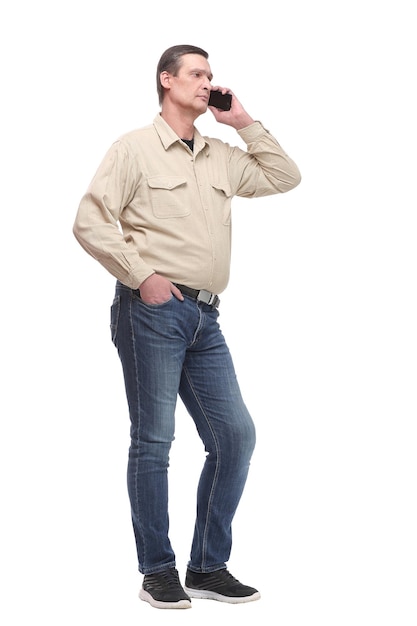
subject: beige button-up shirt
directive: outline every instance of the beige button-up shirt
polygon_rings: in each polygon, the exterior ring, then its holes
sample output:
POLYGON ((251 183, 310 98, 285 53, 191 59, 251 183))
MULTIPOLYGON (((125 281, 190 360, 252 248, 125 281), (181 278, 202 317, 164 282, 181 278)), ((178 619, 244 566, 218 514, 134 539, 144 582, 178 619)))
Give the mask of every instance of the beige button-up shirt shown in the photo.
POLYGON ((297 185, 301 178, 297 166, 260 122, 256 122, 238 132, 247 145, 247 151, 229 145, 218 139, 203 137, 195 129, 193 153, 158 114, 152 125, 125 134, 110 147, 80 203, 74 225, 74 234, 83 248, 124 284, 136 290, 147 277, 156 272, 174 282, 220 294, 228 283, 230 267, 231 239, 231 200, 234 195, 245 197, 258 197, 288 191, 297 185))

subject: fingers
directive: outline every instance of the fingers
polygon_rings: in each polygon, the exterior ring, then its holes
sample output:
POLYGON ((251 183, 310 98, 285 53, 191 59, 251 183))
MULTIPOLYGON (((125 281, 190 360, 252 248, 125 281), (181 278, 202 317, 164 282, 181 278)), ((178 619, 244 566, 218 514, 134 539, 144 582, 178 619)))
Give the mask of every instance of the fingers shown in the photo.
POLYGON ((180 290, 166 278, 155 273, 150 276, 139 287, 141 298, 146 304, 162 304, 170 300, 172 294, 178 299, 182 301, 184 298, 180 290))
POLYGON ((217 86, 212 86, 211 89, 211 91, 219 91, 223 94, 230 93, 232 94, 232 92, 229 88, 225 87, 217 86))
POLYGON ((171 291, 174 296, 181 301, 185 300, 184 299, 184 297, 181 291, 172 283, 171 284, 171 291))

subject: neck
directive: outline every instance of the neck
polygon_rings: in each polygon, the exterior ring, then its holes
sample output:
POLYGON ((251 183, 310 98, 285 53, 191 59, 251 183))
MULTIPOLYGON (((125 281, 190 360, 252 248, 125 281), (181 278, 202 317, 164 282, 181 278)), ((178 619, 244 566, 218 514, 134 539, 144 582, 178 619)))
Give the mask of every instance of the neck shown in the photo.
POLYGON ((177 108, 173 110, 169 107, 162 105, 161 116, 164 120, 174 131, 180 138, 189 140, 193 139, 194 133, 194 122, 197 116, 188 112, 182 111, 177 108))

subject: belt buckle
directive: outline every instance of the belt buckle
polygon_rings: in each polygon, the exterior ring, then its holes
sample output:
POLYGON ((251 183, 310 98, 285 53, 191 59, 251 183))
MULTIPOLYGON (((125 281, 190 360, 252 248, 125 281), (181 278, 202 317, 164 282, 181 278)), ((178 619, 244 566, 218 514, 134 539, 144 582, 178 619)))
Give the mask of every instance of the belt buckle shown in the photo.
POLYGON ((217 307, 219 303, 219 299, 217 295, 210 292, 204 289, 203 289, 198 292, 197 300, 215 308, 216 307, 217 307))

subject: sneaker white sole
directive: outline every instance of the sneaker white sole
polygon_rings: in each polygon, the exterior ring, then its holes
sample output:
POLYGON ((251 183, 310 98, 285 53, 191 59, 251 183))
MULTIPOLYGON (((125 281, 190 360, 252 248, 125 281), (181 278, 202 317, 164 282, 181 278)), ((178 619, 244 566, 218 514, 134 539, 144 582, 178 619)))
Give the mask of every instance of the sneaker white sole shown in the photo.
POLYGON ((201 599, 209 599, 216 600, 222 602, 234 604, 246 603, 260 599, 261 595, 259 591, 250 596, 236 597, 229 596, 225 596, 215 592, 207 590, 201 590, 189 588, 185 586, 184 589, 187 594, 192 598, 201 599))
POLYGON ((174 602, 164 602, 156 600, 152 597, 150 593, 146 591, 142 588, 139 592, 139 598, 144 601, 148 602, 149 604, 155 608, 164 609, 186 609, 191 608, 191 602, 185 599, 174 602))

